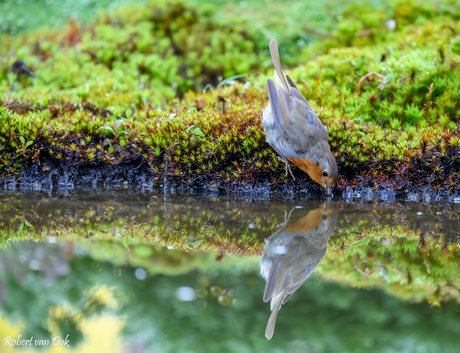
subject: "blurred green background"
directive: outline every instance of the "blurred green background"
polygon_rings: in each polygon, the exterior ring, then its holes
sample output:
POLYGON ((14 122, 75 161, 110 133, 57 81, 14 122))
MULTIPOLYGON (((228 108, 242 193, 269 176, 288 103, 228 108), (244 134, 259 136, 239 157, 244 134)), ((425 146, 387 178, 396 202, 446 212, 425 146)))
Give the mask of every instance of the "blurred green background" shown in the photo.
MULTIPOLYGON (((460 40, 458 25, 460 17, 460 4, 458 0, 424 1, 420 0, 310 1, 271 1, 267 0, 231 1, 190 0, 180 1, 84 1, 19 0, 0 2, 0 37, 4 44, 0 49, 0 96, 6 105, 19 100, 35 108, 46 109, 51 102, 93 103, 118 115, 120 109, 144 110, 153 107, 163 109, 177 106, 176 98, 182 99, 187 92, 212 90, 226 79, 236 77, 251 87, 262 88, 272 69, 268 48, 269 41, 275 38, 279 43, 281 61, 289 68, 297 68, 291 75, 301 91, 317 110, 322 109, 323 121, 342 115, 355 122, 369 122, 395 129, 417 125, 425 127, 430 125, 456 129, 460 118, 458 79, 460 40), (10 68, 16 59, 23 60, 41 78, 20 81, 10 68), (358 84, 359 79, 373 70, 384 78, 365 81, 362 96, 358 84)), ((209 95, 203 98, 209 106, 213 97, 209 95)))
MULTIPOLYGON (((222 23, 226 23, 232 18, 241 18, 246 20, 247 31, 255 34, 259 48, 264 48, 267 41, 276 38, 281 44, 280 48, 283 65, 296 66, 299 61, 299 54, 305 46, 312 45, 315 41, 334 40, 350 40, 356 32, 363 28, 383 26, 379 19, 383 13, 388 19, 401 17, 408 23, 417 22, 421 23, 434 16, 431 4, 439 1, 402 0, 330 0, 326 1, 270 0, 250 0, 246 1, 226 0, 189 0, 184 3, 209 8, 222 23)), ((91 23, 97 16, 114 10, 119 7, 124 7, 135 4, 149 4, 156 5, 167 2, 166 0, 155 1, 143 0, 87 0, 83 1, 61 0, 0 0, 0 33, 15 35, 22 33, 29 33, 39 28, 59 28, 67 25, 68 19, 75 19, 80 23, 91 23)), ((454 15, 458 5, 455 0, 443 0, 439 2, 443 15, 450 10, 448 5, 452 5, 451 11, 454 15)), ((268 59, 263 65, 270 66, 268 59)), ((269 56, 267 47, 265 54, 269 56)))

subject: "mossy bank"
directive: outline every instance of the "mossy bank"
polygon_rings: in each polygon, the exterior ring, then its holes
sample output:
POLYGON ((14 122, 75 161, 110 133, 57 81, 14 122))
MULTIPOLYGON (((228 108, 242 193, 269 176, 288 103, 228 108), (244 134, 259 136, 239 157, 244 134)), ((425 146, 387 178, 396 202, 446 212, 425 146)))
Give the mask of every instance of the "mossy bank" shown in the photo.
MULTIPOLYGON (((80 26, 72 21, 68 28, 53 32, 47 30, 20 37, 2 37, 0 68, 0 184, 4 187, 29 187, 72 186, 78 184, 133 184, 155 187, 203 188, 224 192, 247 191, 322 192, 304 172, 294 168, 295 181, 285 175, 284 166, 266 142, 261 122, 262 110, 267 101, 264 85, 270 71, 262 64, 267 61, 265 49, 250 25, 242 20, 217 21, 211 10, 182 3, 136 6, 99 17, 93 24, 80 26), (32 77, 25 70, 12 72, 11 66, 20 59, 34 72, 32 77), (222 80, 235 75, 239 77, 226 81, 222 80)), ((398 1, 377 11, 372 21, 361 11, 344 11, 342 18, 355 29, 348 34, 343 23, 333 23, 329 34, 301 52, 299 66, 289 73, 329 130, 331 148, 339 164, 339 178, 335 192, 373 197, 378 194, 395 196, 457 198, 459 189, 460 53, 459 11, 456 2, 423 3, 398 1), (371 71, 378 74, 362 80, 371 71)))

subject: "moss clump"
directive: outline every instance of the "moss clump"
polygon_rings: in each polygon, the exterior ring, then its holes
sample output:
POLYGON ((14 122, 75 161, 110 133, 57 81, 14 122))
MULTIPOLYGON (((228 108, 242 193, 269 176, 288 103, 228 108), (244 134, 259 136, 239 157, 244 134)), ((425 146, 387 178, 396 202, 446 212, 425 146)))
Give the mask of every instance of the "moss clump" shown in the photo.
MULTIPOLYGON (((201 187, 230 192, 242 190, 263 191, 319 191, 304 172, 294 170, 299 183, 287 178, 274 152, 266 143, 260 121, 262 108, 267 102, 264 76, 248 76, 245 85, 238 83, 205 93, 189 91, 178 101, 183 91, 212 81, 211 76, 239 73, 238 64, 249 70, 257 61, 251 33, 235 24, 218 24, 206 10, 175 3, 166 7, 159 5, 139 7, 99 18, 93 26, 81 30, 73 23, 69 30, 46 35, 37 43, 35 35, 6 40, 3 78, 0 82, 3 108, 0 113, 0 179, 3 184, 49 185, 53 183, 66 185, 84 182, 126 183, 159 186, 201 187), (31 60, 38 77, 20 78, 8 71, 8 64, 17 58, 31 60), (217 49, 206 55, 207 47, 186 38, 199 38, 217 49), (178 68, 184 64, 191 73, 183 76, 178 68), (192 30, 193 37, 186 37, 184 28, 192 30)), ((366 47, 334 49, 290 73, 301 91, 311 103, 327 126, 333 152, 339 164, 338 191, 373 194, 377 191, 388 191, 394 194, 436 197, 457 197, 459 189, 459 109, 460 87, 455 25, 457 20, 453 14, 438 11, 438 17, 430 15, 422 21, 410 21, 393 32, 384 27, 388 34, 366 47), (383 73, 383 81, 358 81, 369 72, 383 73)), ((398 2, 395 9, 401 12, 405 3, 398 2)))
MULTIPOLYGON (((435 23, 441 25, 455 36, 456 35, 455 24, 460 18, 458 10, 460 5, 454 0, 429 1, 415 0, 394 0, 383 2, 370 11, 371 6, 361 2, 351 4, 338 16, 332 17, 326 27, 329 31, 327 36, 323 36, 323 40, 315 42, 310 46, 305 47, 300 55, 302 60, 307 60, 312 57, 328 53, 331 48, 360 47, 373 46, 400 39, 412 32, 413 28, 435 23)), ((412 40, 418 41, 421 37, 434 35, 439 37, 440 33, 436 34, 428 28, 422 33, 418 33, 419 37, 406 42, 405 45, 413 45, 412 40)))
POLYGON ((460 57, 455 52, 454 37, 444 24, 437 24, 428 22, 421 26, 412 27, 392 41, 385 42, 379 45, 362 48, 354 48, 332 49, 328 55, 321 56, 294 71, 293 76, 304 85, 303 90, 307 98, 326 108, 332 115, 345 115, 349 120, 375 123, 396 129, 409 125, 427 126, 432 125, 440 125, 455 129, 460 120, 460 108, 457 102, 460 97, 460 57), (378 74, 382 77, 372 76, 367 79, 362 79, 372 71, 378 74))
MULTIPOLYGON (((276 158, 276 153, 267 145, 260 121, 264 92, 258 89, 249 89, 236 84, 231 88, 205 95, 189 95, 186 101, 190 104, 161 115, 155 110, 150 109, 133 113, 129 111, 103 117, 100 113, 84 110, 66 111, 58 110, 53 119, 51 109, 26 115, 14 114, 3 108, 0 113, 0 139, 3 144, 0 171, 3 183, 48 184, 92 182, 143 184, 152 186, 201 187, 230 192, 242 190, 290 190, 311 192, 320 190, 304 172, 294 168, 297 183, 285 176, 284 167, 276 158), (228 97, 224 114, 218 101, 218 93, 228 97), (201 105, 208 106, 205 110, 197 111, 201 105)), ((396 131, 376 125, 355 123, 342 117, 329 120, 326 124, 330 134, 330 142, 339 167, 338 190, 346 191, 349 186, 354 190, 387 191, 404 195, 415 194, 448 197, 457 197, 459 188, 459 130, 446 130, 441 127, 414 127, 396 131)))
POLYGON ((217 22, 208 7, 168 1, 148 5, 127 7, 101 16, 89 26, 78 26, 74 20, 69 21, 69 27, 56 32, 42 31, 22 37, 2 37, 0 68, 0 93, 3 100, 24 100, 36 107, 46 107, 55 101, 90 102, 108 107, 143 108, 150 105, 159 106, 191 89, 200 90, 208 84, 216 86, 222 78, 244 73, 259 68, 259 59, 252 35, 245 30, 247 23, 236 18, 224 23, 217 22), (16 81, 18 77, 9 69, 16 59, 21 59, 36 71, 40 79, 16 81))
MULTIPOLYGON (((230 17, 225 21, 216 21, 214 12, 207 7, 180 2, 160 2, 155 4, 128 7, 100 16, 92 25, 79 25, 72 20, 67 28, 56 32, 42 31, 22 37, 2 37, 3 46, 0 50, 0 93, 3 104, 19 101, 29 106, 46 108, 50 104, 90 102, 99 105, 101 109, 144 109, 149 106, 164 108, 176 104, 175 98, 192 89, 197 91, 217 85, 220 79, 239 74, 263 73, 267 70, 261 63, 270 61, 267 51, 268 39, 261 40, 252 24, 230 17), (40 77, 17 81, 17 76, 9 68, 18 59, 25 61, 40 77)), ((400 1, 389 3, 370 16, 365 5, 351 5, 335 20, 325 25, 331 36, 319 37, 314 46, 305 47, 300 63, 314 58, 308 65, 300 67, 294 74, 298 83, 307 84, 302 89, 308 98, 335 115, 345 115, 348 119, 389 125, 394 129, 407 125, 431 125, 440 123, 444 126, 457 124, 459 120, 459 85, 458 72, 460 64, 457 26, 460 9, 456 3, 445 0, 438 2, 400 1), (369 72, 376 72, 384 76, 384 80, 367 80, 362 83, 362 95, 358 96, 358 81, 369 72), (396 21, 394 29, 384 24, 390 19, 396 21)), ((289 42, 279 44, 282 49, 289 49, 294 46, 289 42)))

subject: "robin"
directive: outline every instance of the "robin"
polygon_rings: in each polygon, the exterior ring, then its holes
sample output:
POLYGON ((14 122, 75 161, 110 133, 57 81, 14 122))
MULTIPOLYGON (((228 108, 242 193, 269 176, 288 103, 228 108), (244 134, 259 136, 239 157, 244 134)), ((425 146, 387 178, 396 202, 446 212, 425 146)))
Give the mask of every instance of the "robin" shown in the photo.
POLYGON ((286 221, 284 226, 268 238, 260 263, 260 275, 267 281, 263 298, 264 302, 271 301, 271 314, 266 327, 265 336, 270 340, 273 335, 278 312, 282 304, 286 303, 292 295, 306 280, 317 267, 326 254, 327 243, 335 228, 337 219, 337 212, 331 207, 324 205, 311 211, 294 224, 288 225, 286 221))
POLYGON ((295 179, 290 168, 289 161, 307 173, 316 182, 325 188, 327 193, 330 194, 338 176, 337 163, 330 149, 328 132, 307 101, 299 91, 289 76, 285 78, 282 70, 276 41, 272 40, 269 46, 272 59, 277 74, 281 82, 282 88, 277 88, 271 79, 266 80, 269 98, 269 104, 264 108, 262 121, 267 141, 275 150, 286 165, 286 176, 289 171, 294 180, 295 179), (289 88, 285 79, 289 82, 289 88))

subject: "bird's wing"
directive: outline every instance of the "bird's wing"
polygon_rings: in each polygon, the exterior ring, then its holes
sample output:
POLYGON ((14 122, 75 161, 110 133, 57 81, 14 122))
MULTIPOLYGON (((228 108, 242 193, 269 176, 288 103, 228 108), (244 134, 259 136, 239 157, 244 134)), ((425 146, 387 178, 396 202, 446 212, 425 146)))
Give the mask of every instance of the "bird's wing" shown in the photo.
POLYGON ((274 292, 275 283, 278 271, 280 264, 280 260, 278 257, 273 263, 268 277, 267 280, 263 298, 263 301, 266 302, 270 300, 273 296, 274 292))
POLYGON ((323 247, 325 248, 319 249, 317 250, 313 253, 308 256, 308 260, 306 263, 302 264, 304 268, 304 271, 302 280, 304 281, 310 277, 313 272, 325 257, 327 249, 327 247, 323 247))
POLYGON ((286 77, 288 81, 291 88, 289 88, 289 93, 294 97, 305 104, 306 115, 306 119, 308 124, 314 125, 321 130, 325 130, 324 131, 328 137, 328 133, 327 130, 322 123, 315 112, 311 107, 308 102, 305 98, 300 92, 290 77, 286 75, 286 77))
POLYGON ((289 84, 292 88, 297 88, 293 81, 292 80, 287 74, 286 77, 286 78, 289 84))
MULTIPOLYGON (((288 93, 281 89, 276 90, 277 99, 273 103, 272 107, 276 105, 278 117, 275 123, 281 122, 284 131, 286 131, 286 135, 279 135, 289 142, 290 147, 298 154, 306 153, 314 145, 319 141, 328 141, 328 134, 327 130, 316 115, 305 99, 296 88, 290 88, 288 93)), ((270 102, 272 101, 270 94, 270 102)))
POLYGON ((267 79, 267 88, 269 96, 269 103, 271 107, 274 118, 275 127, 277 131, 279 136, 283 137, 286 139, 288 138, 287 133, 284 127, 279 107, 278 100, 278 92, 283 90, 277 90, 274 83, 271 79, 267 79))
POLYGON ((305 280, 297 284, 292 286, 287 289, 286 294, 283 300, 282 301, 283 306, 290 298, 295 291, 304 283, 307 278, 305 278, 305 280))
POLYGON ((315 144, 317 140, 328 140, 328 133, 326 129, 306 100, 299 91, 292 80, 289 76, 284 76, 282 69, 276 40, 272 40, 269 46, 272 59, 275 67, 276 73, 282 84, 283 89, 277 89, 273 81, 268 78, 267 85, 270 103, 274 117, 275 127, 279 136, 287 142, 292 150, 301 157, 315 144), (286 79, 291 87, 289 88, 287 84, 286 79))
POLYGON ((264 293, 263 300, 265 303, 275 297, 281 293, 285 293, 290 285, 290 280, 289 269, 282 265, 282 256, 277 256, 273 262, 272 267, 268 276, 264 293))
POLYGON ((282 261, 279 268, 275 282, 274 289, 274 294, 277 295, 280 293, 286 292, 287 288, 289 288, 291 279, 290 272, 290 268, 285 266, 287 265, 282 261))

